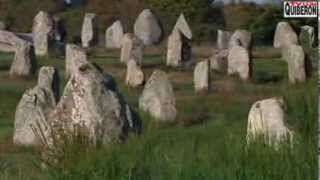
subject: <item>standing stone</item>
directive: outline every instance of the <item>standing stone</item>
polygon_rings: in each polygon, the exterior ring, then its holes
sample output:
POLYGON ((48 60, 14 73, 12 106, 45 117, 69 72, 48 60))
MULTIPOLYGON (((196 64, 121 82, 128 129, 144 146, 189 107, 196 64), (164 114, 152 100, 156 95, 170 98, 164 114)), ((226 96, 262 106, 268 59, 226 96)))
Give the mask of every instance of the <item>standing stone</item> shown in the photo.
POLYGON ((271 145, 276 145, 284 141, 292 139, 293 133, 287 127, 285 120, 286 115, 285 114, 285 104, 283 98, 272 98, 263 100, 254 103, 249 113, 248 121, 247 134, 247 141, 250 142, 262 136, 267 143, 271 145))
POLYGON ((299 37, 299 38, 301 45, 305 48, 312 48, 315 38, 315 34, 314 29, 312 26, 309 26, 305 25, 307 26, 303 26, 301 27, 301 31, 299 37))
POLYGON ((89 63, 88 62, 86 53, 84 49, 76 45, 72 44, 68 44, 66 47, 66 77, 68 78, 74 75, 77 70, 81 65, 89 63))
POLYGON ((223 72, 227 72, 228 66, 228 58, 229 50, 227 49, 224 50, 214 51, 212 56, 210 58, 210 66, 211 70, 212 70, 223 73, 223 72))
POLYGON ((180 67, 189 65, 192 61, 191 43, 190 42, 179 30, 175 29, 174 29, 171 35, 169 36, 168 40, 167 59, 167 63, 166 61, 167 66, 176 67, 180 67))
POLYGON ((232 35, 232 33, 227 31, 219 30, 218 29, 217 38, 217 47, 219 50, 228 49, 230 39, 232 35))
POLYGON ((194 72, 194 81, 195 89, 196 93, 205 93, 209 91, 210 89, 210 60, 206 60, 199 62, 196 66, 194 72))
POLYGON ((127 65, 126 83, 128 86, 135 87, 142 85, 144 81, 144 74, 140 67, 137 64, 135 60, 129 60, 129 63, 128 61, 127 65))
POLYGON ((30 43, 22 39, 13 33, 8 31, 1 31, 0 29, 0 44, 4 44, 9 47, 15 52, 15 56, 12 64, 10 70, 10 76, 13 77, 26 77, 30 76, 35 73, 36 67, 36 62, 33 49, 30 43))
POLYGON ((106 47, 109 48, 121 48, 121 44, 123 36, 124 36, 124 32, 122 24, 120 21, 115 21, 106 31, 106 47))
POLYGON ((40 68, 38 78, 38 87, 50 89, 54 95, 56 101, 60 100, 59 99, 60 93, 60 81, 58 71, 56 68, 48 66, 44 66, 40 68))
POLYGON ((28 77, 34 74, 36 70, 36 62, 34 53, 31 44, 25 41, 22 41, 18 44, 16 44, 15 51, 15 56, 10 68, 10 77, 28 77))
POLYGON ((40 128, 44 128, 43 126, 47 120, 47 117, 50 111, 52 111, 56 105, 58 99, 59 91, 59 80, 57 72, 55 68, 51 67, 42 67, 39 72, 38 85, 33 88, 26 91, 23 95, 17 107, 15 117, 15 121, 14 136, 13 138, 14 144, 30 146, 28 145, 35 145, 39 144, 38 139, 34 133, 34 130, 40 128))
MULTIPOLYGON (((137 130, 139 121, 134 115, 129 106, 122 96, 117 90, 116 86, 112 77, 106 76, 90 63, 80 65, 69 81, 59 103, 55 109, 49 114, 48 119, 49 123, 54 127, 62 127, 68 132, 73 131, 75 126, 83 128, 92 142, 100 142, 104 144, 119 142, 125 140, 130 130, 137 130)), ((55 129, 52 129, 54 135, 55 129)))
POLYGON ((124 63, 126 63, 130 60, 132 59, 136 60, 136 61, 138 65, 142 65, 143 57, 143 53, 144 47, 143 43, 138 37, 131 33, 126 33, 128 34, 125 34, 122 40, 121 56, 120 61, 124 63))
POLYGON ((249 54, 246 48, 245 48, 241 46, 234 46, 230 49, 228 57, 228 74, 230 75, 234 74, 238 74, 242 80, 248 80, 250 77, 251 72, 250 71, 250 61, 249 54))
POLYGON ((48 13, 44 12, 45 11, 41 11, 35 16, 34 20, 32 30, 34 46, 35 50, 35 54, 38 55, 42 56, 44 55, 48 55, 49 48, 50 44, 50 41, 52 41, 54 30, 54 24, 53 20, 48 13))
POLYGON ((294 84, 294 83, 301 82, 305 82, 306 80, 305 58, 305 54, 302 47, 298 45, 290 45, 286 47, 288 48, 288 50, 286 58, 287 58, 288 68, 288 73, 289 81, 294 84))
POLYGON ((232 48, 234 46, 240 46, 246 48, 248 50, 252 49, 251 48, 252 35, 251 32, 244 30, 236 30, 232 35, 230 38, 229 44, 229 48, 232 48))
POLYGON ((161 40, 162 34, 162 30, 159 24, 158 20, 151 11, 150 9, 146 9, 142 11, 138 17, 134 25, 134 31, 135 35, 141 39, 143 41, 144 45, 152 45, 157 43, 161 40))
POLYGON ((297 45, 298 43, 298 39, 297 35, 292 28, 288 22, 279 22, 276 28, 275 34, 274 37, 274 42, 273 44, 275 48, 282 48, 288 45, 295 44, 297 45))
POLYGON ((182 33, 184 37, 188 38, 190 41, 192 38, 192 33, 191 29, 188 24, 186 20, 184 15, 182 14, 181 13, 174 27, 174 30, 178 30, 182 33))
POLYGON ((82 26, 81 35, 82 46, 86 48, 89 47, 93 44, 96 39, 96 30, 95 17, 96 15, 92 13, 86 13, 84 19, 82 26))
POLYGON ((176 108, 175 97, 174 95, 172 86, 165 72, 159 70, 155 70, 152 75, 146 84, 142 94, 139 100, 139 108, 145 111, 150 113, 154 118, 160 121, 167 122, 171 122, 175 120, 177 112, 176 108))

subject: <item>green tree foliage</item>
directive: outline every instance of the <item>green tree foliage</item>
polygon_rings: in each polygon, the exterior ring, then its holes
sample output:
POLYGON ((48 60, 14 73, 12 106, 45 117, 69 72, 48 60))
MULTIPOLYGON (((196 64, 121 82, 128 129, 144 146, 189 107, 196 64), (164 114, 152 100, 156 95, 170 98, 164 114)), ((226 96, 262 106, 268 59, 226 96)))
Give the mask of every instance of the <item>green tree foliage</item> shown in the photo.
POLYGON ((54 13, 58 12, 63 9, 62 8, 62 1, 58 0, 0 0, 0 15, 1 19, 6 21, 10 27, 10 29, 14 31, 27 32, 31 31, 32 24, 33 20, 33 18, 38 12, 38 11, 42 10, 46 11, 50 13, 54 13))
POLYGON ((188 17, 192 19, 197 18, 201 18, 201 17, 208 9, 209 5, 208 0, 159 0, 147 0, 148 4, 152 7, 150 8, 156 9, 163 12, 168 12, 176 16, 180 14, 181 13, 183 13, 188 17))

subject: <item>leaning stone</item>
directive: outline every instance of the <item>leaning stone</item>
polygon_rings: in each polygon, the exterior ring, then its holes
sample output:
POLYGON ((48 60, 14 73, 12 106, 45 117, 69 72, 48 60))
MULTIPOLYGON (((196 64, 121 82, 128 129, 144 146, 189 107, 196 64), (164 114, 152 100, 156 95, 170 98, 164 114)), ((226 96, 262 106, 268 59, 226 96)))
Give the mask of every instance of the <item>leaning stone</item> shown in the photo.
POLYGON ((217 35, 217 47, 219 50, 228 49, 230 39, 232 35, 232 33, 227 31, 220 30, 216 31, 218 32, 217 35))
POLYGON ((166 65, 169 66, 174 67, 178 67, 187 66, 187 65, 192 63, 192 57, 191 42, 185 37, 183 35, 179 30, 174 29, 171 35, 169 36, 168 41, 167 58, 166 65))
POLYGON ((165 72, 159 70, 155 70, 149 80, 147 82, 144 89, 142 94, 139 100, 139 108, 149 113, 157 120, 164 122, 172 122, 175 120, 177 113, 176 107, 175 98, 172 86, 165 72))
POLYGON ((92 13, 86 13, 84 19, 82 26, 81 35, 82 46, 86 48, 91 46, 94 42, 96 39, 96 28, 95 17, 96 15, 92 13))
POLYGON ((106 47, 109 48, 121 48, 121 44, 123 36, 124 36, 124 32, 122 24, 120 21, 115 21, 106 31, 106 47))
POLYGON ((134 25, 134 31, 135 35, 141 39, 143 41, 144 45, 152 45, 157 43, 161 40, 162 34, 162 30, 159 24, 158 20, 151 11, 150 9, 146 9, 142 11, 138 17, 134 25))
POLYGON ((196 93, 205 93, 209 91, 210 89, 210 60, 206 60, 199 62, 196 66, 194 72, 194 81, 195 89, 196 93))
POLYGON ((184 37, 188 38, 190 41, 192 38, 192 32, 190 27, 189 26, 189 25, 186 20, 184 14, 180 14, 180 15, 174 27, 174 30, 178 30, 182 33, 184 37))
POLYGON ((33 42, 35 50, 35 54, 38 55, 42 56, 44 55, 48 55, 49 47, 53 38, 54 28, 54 24, 53 20, 48 13, 44 12, 45 11, 41 11, 35 16, 32 29, 33 38, 33 42))
MULTIPOLYGON (((126 139, 130 130, 138 130, 140 122, 134 115, 128 104, 117 90, 115 83, 112 77, 106 76, 90 63, 79 66, 74 76, 69 81, 66 87, 63 95, 58 105, 49 115, 48 120, 52 127, 63 127, 67 132, 74 131, 76 127, 81 127, 89 138, 95 143, 100 142, 106 144, 120 142, 126 139)), ((51 132, 55 132, 54 128, 51 132)))
POLYGON ((234 46, 230 49, 228 57, 228 74, 230 75, 234 74, 238 74, 242 80, 248 80, 250 77, 251 72, 250 71, 250 59, 249 54, 246 48, 239 46, 234 46))
POLYGON ((297 45, 291 45, 287 46, 288 50, 286 58, 288 58, 286 60, 288 64, 288 71, 289 81, 294 84, 294 83, 301 82, 305 82, 306 80, 305 58, 305 54, 302 47, 297 45))
POLYGON ((315 34, 314 29, 312 26, 309 26, 305 25, 307 26, 302 26, 301 29, 299 37, 300 42, 303 47, 308 49, 312 48, 315 38, 315 34))
POLYGON ((128 86, 135 87, 142 85, 144 81, 144 74, 140 67, 137 64, 135 60, 129 60, 129 63, 128 61, 127 65, 126 83, 128 86))
POLYGON ((66 69, 66 77, 68 78, 74 75, 78 68, 84 64, 87 64, 88 62, 86 53, 84 49, 76 45, 72 44, 68 44, 66 47, 66 69))
POLYGON ((280 48, 284 47, 288 45, 294 44, 298 45, 298 39, 297 35, 292 28, 288 22, 279 22, 276 28, 276 30, 274 36, 274 42, 273 44, 275 48, 280 48))
POLYGON ((136 60, 136 61, 138 65, 142 65, 143 57, 144 46, 142 41, 136 36, 134 34, 128 33, 126 34, 125 34, 122 40, 122 44, 120 61, 124 63, 126 63, 130 60, 132 59, 136 60))
POLYGON ((232 48, 234 46, 240 46, 246 48, 248 50, 252 49, 251 48, 252 35, 251 32, 250 32, 246 30, 236 30, 232 35, 230 38, 229 44, 229 48, 232 48))
POLYGON ((285 114, 285 110, 286 106, 283 98, 271 98, 260 101, 256 102, 251 108, 248 119, 247 140, 249 143, 259 138, 263 138, 265 142, 271 145, 278 145, 283 142, 287 141, 291 141, 293 136, 293 132, 289 130, 286 124, 285 119, 286 115, 285 114))
POLYGON ((21 42, 20 44, 16 46, 15 55, 13 62, 11 65, 9 75, 10 73, 10 77, 28 77, 34 74, 36 70, 36 66, 37 66, 33 49, 30 43, 26 42, 21 42))

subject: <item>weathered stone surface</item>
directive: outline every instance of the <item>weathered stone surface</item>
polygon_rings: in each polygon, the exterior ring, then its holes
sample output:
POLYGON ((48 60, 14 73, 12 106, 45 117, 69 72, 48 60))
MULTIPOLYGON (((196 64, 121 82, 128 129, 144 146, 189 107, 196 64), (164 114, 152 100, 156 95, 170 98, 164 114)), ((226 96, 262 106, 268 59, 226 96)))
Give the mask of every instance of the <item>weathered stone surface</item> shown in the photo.
POLYGON ((305 54, 302 47, 297 45, 289 45, 287 50, 286 60, 288 64, 288 72, 289 80, 291 83, 304 82, 306 81, 305 56, 305 54))
POLYGON ((121 141, 125 139, 130 130, 137 130, 139 122, 139 120, 135 117, 128 104, 117 90, 114 80, 111 76, 106 76, 90 63, 88 63, 80 66, 74 76, 69 81, 58 105, 50 114, 48 118, 49 123, 72 130, 76 125, 86 129, 89 137, 95 142, 101 142, 104 144, 121 141))
POLYGON ((142 65, 143 57, 144 46, 143 43, 138 37, 131 33, 126 33, 128 34, 125 34, 122 40, 122 44, 120 61, 124 63, 126 63, 130 60, 132 59, 136 60, 137 64, 142 65))
POLYGON ((186 20, 184 14, 180 14, 180 15, 174 27, 174 30, 178 30, 182 33, 184 37, 188 38, 190 41, 192 38, 192 32, 190 27, 189 26, 189 25, 186 20))
POLYGON ((15 56, 12 64, 10 70, 10 76, 13 77, 26 77, 32 75, 35 71, 36 67, 36 63, 33 49, 30 43, 24 40, 17 36, 13 33, 8 31, 1 31, 0 29, 0 43, 11 48, 15 51, 15 56))
POLYGON ((199 62, 196 66, 194 72, 194 84, 196 93, 205 93, 209 91, 210 87, 210 60, 206 60, 199 62))
POLYGON ((37 86, 42 88, 46 88, 51 90, 57 102, 59 99, 60 93, 60 81, 58 71, 56 68, 48 66, 44 66, 40 68, 38 78, 38 82, 37 86))
POLYGON ((122 39, 124 35, 124 32, 122 24, 120 21, 115 21, 106 31, 106 47, 109 48, 121 48, 122 39))
POLYGON ((91 46, 94 42, 96 39, 96 26, 95 19, 96 15, 92 13, 86 13, 84 19, 82 26, 81 35, 82 46, 86 48, 91 46))
POLYGON ((185 66, 191 63, 192 63, 192 55, 191 44, 189 40, 185 37, 183 35, 179 30, 175 29, 174 29, 172 33, 169 37, 168 39, 167 60, 166 62, 167 66, 178 67, 185 66))
POLYGON ((128 86, 135 87, 142 85, 144 81, 144 74, 142 70, 137 64, 135 60, 129 60, 129 63, 128 61, 127 65, 126 83, 128 86))
POLYGON ((304 48, 312 48, 315 38, 315 34, 314 29, 312 26, 305 25, 307 26, 302 26, 301 29, 299 37, 299 40, 301 44, 304 48))
POLYGON ((134 31, 135 35, 141 39, 143 41, 144 45, 150 45, 158 43, 161 39, 162 35, 162 30, 159 24, 159 22, 158 20, 151 11, 150 9, 146 9, 142 11, 138 17, 134 25, 134 31))
POLYGON ((40 11, 35 17, 33 23, 32 31, 33 37, 33 42, 35 50, 35 54, 38 55, 42 56, 43 55, 48 55, 49 47, 53 37, 54 29, 54 24, 53 20, 49 14, 43 11, 40 11))
POLYGON ((251 32, 250 32, 246 30, 236 30, 232 35, 230 38, 229 44, 229 48, 232 48, 234 46, 240 46, 246 48, 248 51, 251 47, 252 36, 251 32))
POLYGON ((66 47, 66 77, 68 78, 74 75, 78 68, 82 65, 88 63, 86 53, 84 49, 76 45, 72 44, 68 44, 66 47))
POLYGON ((14 142, 15 144, 24 145, 35 145, 39 143, 38 139, 34 133, 34 130, 40 128, 44 128, 44 124, 46 123, 49 112, 53 110, 59 98, 59 79, 58 74, 56 69, 52 67, 42 67, 39 72, 38 85, 33 88, 26 91, 23 95, 17 107, 15 117, 14 142))
POLYGON ((229 50, 225 49, 226 50, 214 51, 212 56, 210 58, 210 66, 211 70, 212 70, 223 73, 223 72, 227 72, 228 66, 228 58, 229 50))
POLYGON ((247 134, 247 140, 248 142, 252 141, 257 138, 263 137, 266 142, 272 145, 278 144, 278 143, 292 139, 293 132, 289 130, 286 124, 285 105, 283 98, 270 98, 254 103, 249 113, 248 121, 247 134))
POLYGON ((234 46, 230 49, 228 57, 228 73, 229 75, 234 74, 238 74, 242 80, 248 80, 250 77, 251 72, 250 71, 250 59, 249 54, 246 48, 239 46, 234 46))
POLYGON ((159 70, 155 70, 152 75, 146 84, 142 94, 139 100, 139 108, 145 111, 150 113, 154 118, 160 121, 167 122, 171 122, 175 120, 177 112, 176 107, 175 98, 172 86, 165 72, 159 70))
POLYGON ((29 43, 25 42, 24 42, 16 46, 15 56, 12 65, 11 63, 10 71, 9 73, 11 77, 27 77, 32 75, 35 73, 37 64, 36 65, 35 56, 33 50, 33 49, 29 43))
POLYGON ((288 22, 279 22, 276 28, 276 30, 274 36, 274 41, 273 46, 276 48, 281 48, 288 45, 293 44, 298 44, 298 39, 297 35, 292 28, 288 22))
POLYGON ((217 48, 221 50, 224 49, 228 49, 230 39, 232 35, 232 33, 227 31, 219 30, 217 32, 217 48))

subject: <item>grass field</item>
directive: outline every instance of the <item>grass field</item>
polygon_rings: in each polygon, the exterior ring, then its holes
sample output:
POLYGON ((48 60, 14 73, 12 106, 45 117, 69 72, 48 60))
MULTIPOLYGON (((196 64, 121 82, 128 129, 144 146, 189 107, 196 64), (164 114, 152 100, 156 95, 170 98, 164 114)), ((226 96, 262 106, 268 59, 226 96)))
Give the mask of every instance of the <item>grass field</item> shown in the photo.
MULTIPOLYGON (((119 63, 119 51, 109 51, 98 54, 93 50, 89 54, 89 60, 98 64, 107 72, 112 74, 115 78, 121 91, 135 110, 139 112, 143 123, 142 135, 130 137, 126 143, 84 151, 75 152, 68 155, 60 168, 51 168, 41 171, 38 153, 33 148, 24 148, 12 146, 12 139, 15 108, 24 91, 36 84, 36 77, 29 79, 9 79, 8 72, 13 56, 9 54, 0 54, 0 180, 44 180, 48 179, 85 180, 115 179, 120 180, 142 180, 146 179, 161 180, 177 179, 186 180, 233 180, 237 179, 260 180, 311 180, 316 179, 316 133, 317 99, 316 78, 315 74, 307 83, 294 85, 288 84, 287 71, 287 66, 285 62, 275 58, 254 58, 254 69, 252 82, 242 82, 236 77, 230 77, 219 74, 212 74, 212 91, 206 95, 195 95, 193 87, 193 71, 175 71, 165 67, 165 53, 146 51, 144 69, 148 78, 154 69, 161 69, 166 70, 173 85, 177 101, 178 114, 177 123, 169 126, 161 126, 157 124, 146 114, 138 110, 138 100, 143 88, 134 89, 124 86, 125 66, 119 63), (288 122, 291 129, 295 131, 295 142, 292 148, 284 145, 277 150, 257 142, 247 147, 245 139, 248 113, 251 106, 255 101, 275 96, 283 96, 287 103, 288 122)), ((38 58, 39 66, 46 65, 56 66, 60 71, 60 77, 64 75, 64 58, 38 58)))

